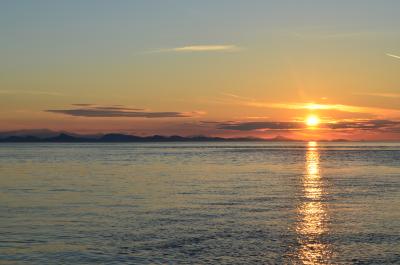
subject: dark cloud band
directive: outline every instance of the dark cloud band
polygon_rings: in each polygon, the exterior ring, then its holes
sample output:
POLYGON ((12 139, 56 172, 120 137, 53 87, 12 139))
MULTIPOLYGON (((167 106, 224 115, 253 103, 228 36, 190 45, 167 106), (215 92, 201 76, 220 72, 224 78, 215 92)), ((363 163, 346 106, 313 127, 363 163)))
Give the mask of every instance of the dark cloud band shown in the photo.
MULTIPOLYGON (((250 131, 263 130, 298 130, 306 128, 305 124, 301 122, 227 122, 223 123, 216 123, 216 128, 224 130, 250 131)), ((356 121, 347 121, 332 123, 325 123, 320 125, 321 128, 328 128, 334 130, 344 130, 348 129, 367 130, 382 130, 391 131, 395 132, 400 130, 400 121, 388 120, 358 120, 356 121)))
POLYGON ((327 124, 325 126, 332 129, 353 129, 370 130, 388 128, 392 128, 400 126, 400 121, 384 120, 361 120, 361 121, 339 122, 335 123, 327 124))
POLYGON ((84 108, 74 109, 52 110, 44 110, 47 112, 63 114, 72 116, 85 117, 133 117, 154 118, 171 118, 186 117, 190 117, 188 114, 180 112, 149 112, 141 111, 141 109, 131 109, 115 107, 96 107, 94 108, 84 108))
POLYGON ((304 128, 304 124, 299 122, 244 122, 242 123, 221 123, 217 125, 217 129, 232 130, 246 131, 261 130, 291 130, 304 128))

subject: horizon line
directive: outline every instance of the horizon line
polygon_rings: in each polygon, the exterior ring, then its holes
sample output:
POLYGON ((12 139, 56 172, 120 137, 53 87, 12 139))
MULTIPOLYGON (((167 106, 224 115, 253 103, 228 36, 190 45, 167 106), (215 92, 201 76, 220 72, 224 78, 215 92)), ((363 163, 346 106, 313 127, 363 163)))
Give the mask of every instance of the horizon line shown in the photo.
POLYGON ((400 139, 349 139, 343 138, 321 139, 299 139, 278 135, 274 137, 267 138, 250 136, 228 137, 205 135, 198 135, 184 136, 175 134, 167 135, 154 134, 150 135, 142 136, 131 134, 111 132, 109 133, 100 133, 96 135, 90 134, 82 134, 70 132, 56 132, 52 135, 44 136, 39 136, 32 134, 11 134, 5 135, 6 132, 0 130, 0 142, 16 142, 20 141, 25 142, 55 142, 64 140, 68 141, 85 142, 83 141, 94 142, 110 142, 114 141, 121 142, 131 142, 143 140, 144 141, 151 141, 155 142, 158 140, 163 140, 172 142, 175 141, 247 141, 264 141, 287 142, 400 142, 400 139), (106 139, 111 136, 120 137, 126 137, 123 139, 106 139))

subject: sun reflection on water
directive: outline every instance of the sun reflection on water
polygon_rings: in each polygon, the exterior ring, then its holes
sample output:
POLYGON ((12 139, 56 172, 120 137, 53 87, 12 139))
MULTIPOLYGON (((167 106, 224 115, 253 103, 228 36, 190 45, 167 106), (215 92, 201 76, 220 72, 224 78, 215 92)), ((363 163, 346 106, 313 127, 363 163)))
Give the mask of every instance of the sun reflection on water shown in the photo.
POLYGON ((328 244, 323 242, 322 238, 328 231, 326 223, 328 219, 328 215, 326 211, 326 207, 323 201, 325 193, 323 185, 323 180, 320 173, 320 158, 317 142, 309 142, 307 146, 305 168, 305 173, 303 177, 303 201, 298 210, 299 217, 296 229, 300 246, 298 250, 298 256, 303 264, 330 264, 330 260, 331 252, 328 244))

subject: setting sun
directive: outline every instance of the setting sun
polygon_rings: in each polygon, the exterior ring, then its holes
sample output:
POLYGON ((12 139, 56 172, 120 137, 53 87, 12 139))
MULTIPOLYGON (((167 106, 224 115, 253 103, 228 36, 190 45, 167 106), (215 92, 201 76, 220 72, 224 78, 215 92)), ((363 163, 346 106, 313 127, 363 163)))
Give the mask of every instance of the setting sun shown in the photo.
POLYGON ((314 115, 309 115, 311 116, 308 116, 305 122, 307 126, 312 127, 314 127, 318 125, 319 123, 320 122, 318 117, 314 115))

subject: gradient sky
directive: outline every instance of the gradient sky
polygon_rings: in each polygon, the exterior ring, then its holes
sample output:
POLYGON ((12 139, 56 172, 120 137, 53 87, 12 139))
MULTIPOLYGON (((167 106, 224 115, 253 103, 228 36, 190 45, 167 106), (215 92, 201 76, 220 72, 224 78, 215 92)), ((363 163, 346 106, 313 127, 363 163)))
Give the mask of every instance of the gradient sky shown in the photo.
POLYGON ((140 135, 163 134, 273 137, 279 135, 300 139, 400 139, 400 1, 316 1, 250 1, 232 0, 192 1, 154 0, 132 1, 39 0, 25 1, 5 0, 0 2, 0 130, 40 129, 63 130, 80 133, 121 132, 140 135), (318 116, 321 123, 315 128, 305 127, 304 120, 311 114, 318 116))

